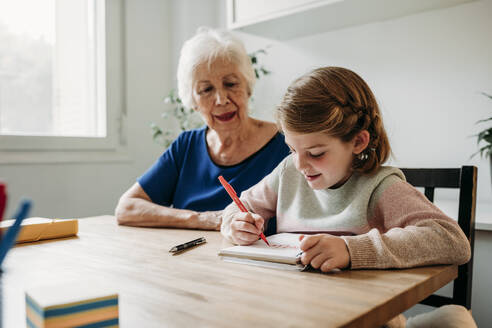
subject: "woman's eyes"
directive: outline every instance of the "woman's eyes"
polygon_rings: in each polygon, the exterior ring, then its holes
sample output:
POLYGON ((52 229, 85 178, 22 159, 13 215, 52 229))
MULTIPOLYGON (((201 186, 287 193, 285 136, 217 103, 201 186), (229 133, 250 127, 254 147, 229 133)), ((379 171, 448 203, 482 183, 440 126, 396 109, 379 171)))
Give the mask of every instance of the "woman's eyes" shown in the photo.
POLYGON ((229 88, 236 86, 238 84, 235 82, 225 82, 224 85, 229 88))
POLYGON ((200 94, 204 93, 208 93, 208 92, 212 91, 213 87, 209 86, 210 87, 206 87, 200 90, 199 93, 200 94))
MULTIPOLYGON (((211 92, 214 88, 213 86, 203 87, 198 93, 201 94, 203 94, 211 92)), ((225 82, 224 85, 227 88, 232 88, 238 85, 238 83, 236 82, 225 82)))

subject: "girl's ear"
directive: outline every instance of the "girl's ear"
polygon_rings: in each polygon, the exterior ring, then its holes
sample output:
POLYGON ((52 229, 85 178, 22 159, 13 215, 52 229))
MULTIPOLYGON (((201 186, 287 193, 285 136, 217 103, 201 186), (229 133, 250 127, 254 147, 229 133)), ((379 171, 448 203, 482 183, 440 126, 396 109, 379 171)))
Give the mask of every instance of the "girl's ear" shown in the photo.
POLYGON ((368 131, 367 130, 363 130, 358 133, 353 139, 354 143, 353 153, 357 155, 364 151, 367 147, 369 143, 370 139, 370 135, 368 131))

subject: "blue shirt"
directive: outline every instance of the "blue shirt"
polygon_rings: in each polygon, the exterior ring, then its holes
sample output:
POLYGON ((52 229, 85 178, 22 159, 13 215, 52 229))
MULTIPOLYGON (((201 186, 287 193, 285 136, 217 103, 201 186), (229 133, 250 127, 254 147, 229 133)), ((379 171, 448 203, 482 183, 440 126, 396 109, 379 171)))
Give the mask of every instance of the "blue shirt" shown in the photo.
POLYGON ((215 164, 209 156, 206 140, 206 125, 202 128, 183 132, 150 168, 137 181, 154 203, 181 209, 188 209, 198 211, 211 211, 224 209, 232 200, 218 180, 218 176, 222 175, 233 187, 239 196, 241 192, 254 185, 267 175, 289 154, 289 150, 284 141, 284 136, 278 133, 263 147, 258 151, 238 164, 230 166, 223 166, 215 164))

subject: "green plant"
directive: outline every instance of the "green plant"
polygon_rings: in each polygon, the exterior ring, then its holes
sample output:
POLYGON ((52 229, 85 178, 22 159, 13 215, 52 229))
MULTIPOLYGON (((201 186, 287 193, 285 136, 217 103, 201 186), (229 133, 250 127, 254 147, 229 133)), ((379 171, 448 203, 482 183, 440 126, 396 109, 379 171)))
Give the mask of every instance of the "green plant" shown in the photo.
MULTIPOLYGON (((472 155, 472 157, 478 154, 482 157, 488 157, 492 158, 492 126, 491 126, 474 135, 477 137, 477 145, 479 145, 485 143, 484 145, 480 147, 478 151, 472 155)), ((486 123, 484 122, 492 121, 492 117, 488 117, 490 118, 483 119, 476 122, 476 124, 486 123)), ((482 94, 491 99, 492 99, 492 95, 483 92, 482 94)))
POLYGON ((163 101, 167 104, 171 104, 172 108, 162 113, 161 117, 166 120, 172 115, 178 123, 179 130, 174 129, 165 131, 155 123, 151 122, 152 139, 157 143, 167 148, 179 134, 182 131, 197 128, 204 123, 203 122, 198 114, 194 110, 183 105, 181 100, 177 95, 175 89, 171 89, 168 95, 163 101))
MULTIPOLYGON (((151 127, 152 139, 157 143, 167 148, 182 131, 193 129, 200 127, 203 123, 199 114, 191 108, 184 106, 175 89, 171 89, 169 93, 164 100, 165 103, 171 105, 171 107, 161 114, 161 117, 166 120, 172 116, 178 123, 178 129, 167 130, 165 131, 155 123, 152 122, 150 126, 151 127)), ((251 60, 257 80, 264 76, 272 73, 259 63, 259 54, 267 55, 266 49, 260 49, 248 54, 251 60)))

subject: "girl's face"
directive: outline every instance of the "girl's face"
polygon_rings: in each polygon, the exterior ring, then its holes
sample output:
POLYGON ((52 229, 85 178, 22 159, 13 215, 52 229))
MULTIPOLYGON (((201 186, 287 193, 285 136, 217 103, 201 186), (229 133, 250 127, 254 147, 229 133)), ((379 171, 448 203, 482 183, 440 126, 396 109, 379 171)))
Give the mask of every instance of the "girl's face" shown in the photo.
MULTIPOLYGON (((360 134, 354 137, 352 141, 344 142, 338 138, 332 137, 324 133, 320 132, 305 134, 301 134, 284 129, 285 141, 291 151, 296 168, 304 177, 311 188, 316 189, 336 188, 342 185, 348 180, 352 173, 352 162, 354 154, 360 153, 365 147, 361 143, 360 134)), ((367 130, 360 133, 368 133, 367 130)))
POLYGON ((247 108, 249 97, 247 83, 245 79, 238 69, 237 65, 224 59, 219 58, 213 62, 209 66, 206 62, 199 65, 196 69, 194 74, 193 91, 193 97, 196 104, 196 110, 199 112, 209 128, 222 131, 229 131, 237 129, 240 125, 246 121, 248 117, 247 108))

